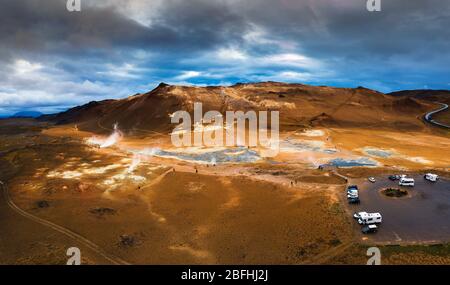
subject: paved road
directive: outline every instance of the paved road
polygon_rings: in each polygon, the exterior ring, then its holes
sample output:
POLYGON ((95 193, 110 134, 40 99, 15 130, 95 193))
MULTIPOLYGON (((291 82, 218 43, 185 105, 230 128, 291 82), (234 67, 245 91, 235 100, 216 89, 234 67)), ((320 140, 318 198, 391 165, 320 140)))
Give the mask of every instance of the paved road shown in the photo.
POLYGON ((430 123, 441 127, 448 128, 450 129, 450 126, 446 125, 447 124, 440 123, 432 119, 432 117, 433 115, 443 111, 449 108, 450 107, 446 104, 441 103, 437 103, 442 105, 442 107, 436 110, 430 112, 425 115, 424 118, 426 121, 430 123))
POLYGON ((46 220, 40 218, 23 210, 16 205, 11 199, 7 185, 0 181, 0 187, 2 191, 4 199, 7 204, 13 211, 26 218, 32 221, 52 229, 69 237, 90 249, 107 260, 113 264, 118 265, 128 265, 129 263, 117 257, 107 253, 94 243, 86 238, 68 229, 58 225, 46 220))

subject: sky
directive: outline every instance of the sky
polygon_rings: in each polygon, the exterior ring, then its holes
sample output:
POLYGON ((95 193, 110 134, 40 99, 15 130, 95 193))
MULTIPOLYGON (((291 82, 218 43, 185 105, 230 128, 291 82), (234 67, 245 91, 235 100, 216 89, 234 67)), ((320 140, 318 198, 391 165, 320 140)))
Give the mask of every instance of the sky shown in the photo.
POLYGON ((382 12, 367 12, 365 0, 108 0, 81 0, 81 12, 68 12, 65 0, 0 0, 0 115, 9 115, 19 111, 36 110, 45 113, 56 112, 95 100, 121 98, 151 90, 161 82, 182 85, 230 85, 240 82, 277 81, 343 87, 362 86, 384 92, 408 89, 450 89, 450 0, 382 0, 382 12))

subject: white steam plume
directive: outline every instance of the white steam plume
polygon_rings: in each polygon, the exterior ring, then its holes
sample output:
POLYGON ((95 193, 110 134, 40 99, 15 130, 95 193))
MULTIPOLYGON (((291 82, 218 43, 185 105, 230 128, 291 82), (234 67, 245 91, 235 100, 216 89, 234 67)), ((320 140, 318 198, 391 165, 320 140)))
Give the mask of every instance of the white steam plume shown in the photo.
POLYGON ((118 126, 118 122, 113 125, 114 130, 113 133, 106 138, 96 137, 92 137, 87 140, 87 143, 91 145, 95 145, 100 147, 101 148, 106 148, 110 147, 114 145, 122 139, 123 135, 123 133, 119 130, 118 126))
POLYGON ((134 171, 140 163, 141 161, 141 156, 138 154, 134 154, 131 164, 128 169, 128 173, 133 173, 134 171))

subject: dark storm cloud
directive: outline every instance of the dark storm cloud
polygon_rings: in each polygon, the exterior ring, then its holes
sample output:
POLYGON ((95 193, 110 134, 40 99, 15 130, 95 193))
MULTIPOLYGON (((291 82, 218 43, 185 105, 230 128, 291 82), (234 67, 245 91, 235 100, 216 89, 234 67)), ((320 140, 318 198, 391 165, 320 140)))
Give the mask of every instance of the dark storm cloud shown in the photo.
POLYGON ((137 46, 145 42, 160 41, 173 42, 173 32, 166 28, 159 28, 149 32, 136 22, 121 15, 112 9, 104 9, 94 8, 78 13, 67 13, 64 1, 49 0, 39 1, 32 1, 20 0, 18 1, 9 1, 2 5, 0 12, 0 33, 3 48, 18 49, 19 51, 59 53, 80 51, 80 49, 112 48, 125 45, 137 46))
POLYGON ((444 52, 449 45, 450 30, 443 28, 450 25, 450 1, 442 0, 382 0, 382 12, 376 13, 368 13, 365 9, 366 0, 349 0, 335 1, 327 0, 305 1, 288 0, 282 1, 262 0, 260 1, 243 1, 239 4, 239 10, 252 22, 266 28, 273 34, 296 40, 306 48, 311 48, 310 52, 330 54, 362 54, 380 56, 388 56, 394 53, 406 53, 431 45, 444 52), (435 42, 440 43, 434 46, 435 42))
POLYGON ((156 0, 149 1, 129 0, 82 0, 82 11, 70 13, 66 10, 66 0, 16 0, 1 2, 0 14, 0 111, 11 106, 56 105, 70 97, 69 103, 81 103, 87 100, 122 96, 144 91, 161 80, 176 83, 217 84, 264 80, 299 81, 307 83, 346 86, 363 85, 383 91, 406 88, 422 88, 426 85, 436 88, 448 88, 450 56, 450 0, 382 0, 382 13, 369 13, 366 9, 366 0, 156 0), (33 100, 37 96, 43 100, 33 100))
POLYGON ((449 48, 450 30, 442 28, 449 25, 450 2, 443 0, 399 0, 383 1, 383 11, 379 13, 368 13, 365 9, 365 0, 347 0, 343 1, 321 0, 310 1, 292 0, 220 1, 201 0, 181 1, 168 0, 159 5, 157 14, 153 16, 151 25, 147 27, 132 19, 132 15, 125 15, 117 10, 125 1, 110 1, 111 5, 98 7, 88 5, 94 1, 84 1, 86 5, 81 13, 67 13, 64 0, 45 0, 39 1, 17 0, 4 2, 0 11, 0 36, 2 40, 0 55, 8 55, 11 51, 4 47, 28 51, 40 50, 52 52, 65 52, 96 49, 112 49, 122 47, 143 48, 160 52, 174 51, 179 52, 197 52, 223 45, 241 44, 243 35, 254 24, 264 28, 274 37, 298 42, 310 55, 374 56, 378 57, 409 53, 429 47, 431 43, 436 51, 443 51, 449 48))
MULTIPOLYGON (((232 41, 236 37, 240 35, 245 24, 242 18, 227 12, 227 7, 205 1, 194 9, 191 1, 182 1, 173 6, 169 4, 162 7, 160 13, 149 28, 118 12, 118 5, 121 1, 116 1, 117 5, 100 7, 92 6, 85 7, 81 13, 69 13, 66 9, 65 0, 45 0, 39 1, 17 0, 4 2, 0 11, 0 31, 2 54, 7 56, 12 48, 21 51, 40 51, 56 53, 88 51, 94 49, 111 49, 124 47, 135 48, 142 48, 159 51, 175 50, 194 51, 206 49, 225 41, 232 41)), ((84 1, 88 4, 95 2, 89 1, 84 1)))

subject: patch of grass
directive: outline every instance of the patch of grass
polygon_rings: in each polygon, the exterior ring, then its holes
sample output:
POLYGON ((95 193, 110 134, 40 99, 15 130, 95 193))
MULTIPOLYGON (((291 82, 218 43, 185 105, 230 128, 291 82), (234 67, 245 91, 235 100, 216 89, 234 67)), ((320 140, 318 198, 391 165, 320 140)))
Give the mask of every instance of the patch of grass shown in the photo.
POLYGON ((397 197, 397 198, 406 196, 407 194, 408 196, 408 191, 406 190, 401 189, 397 188, 387 188, 383 190, 382 189, 382 193, 386 196, 391 197, 397 197))

